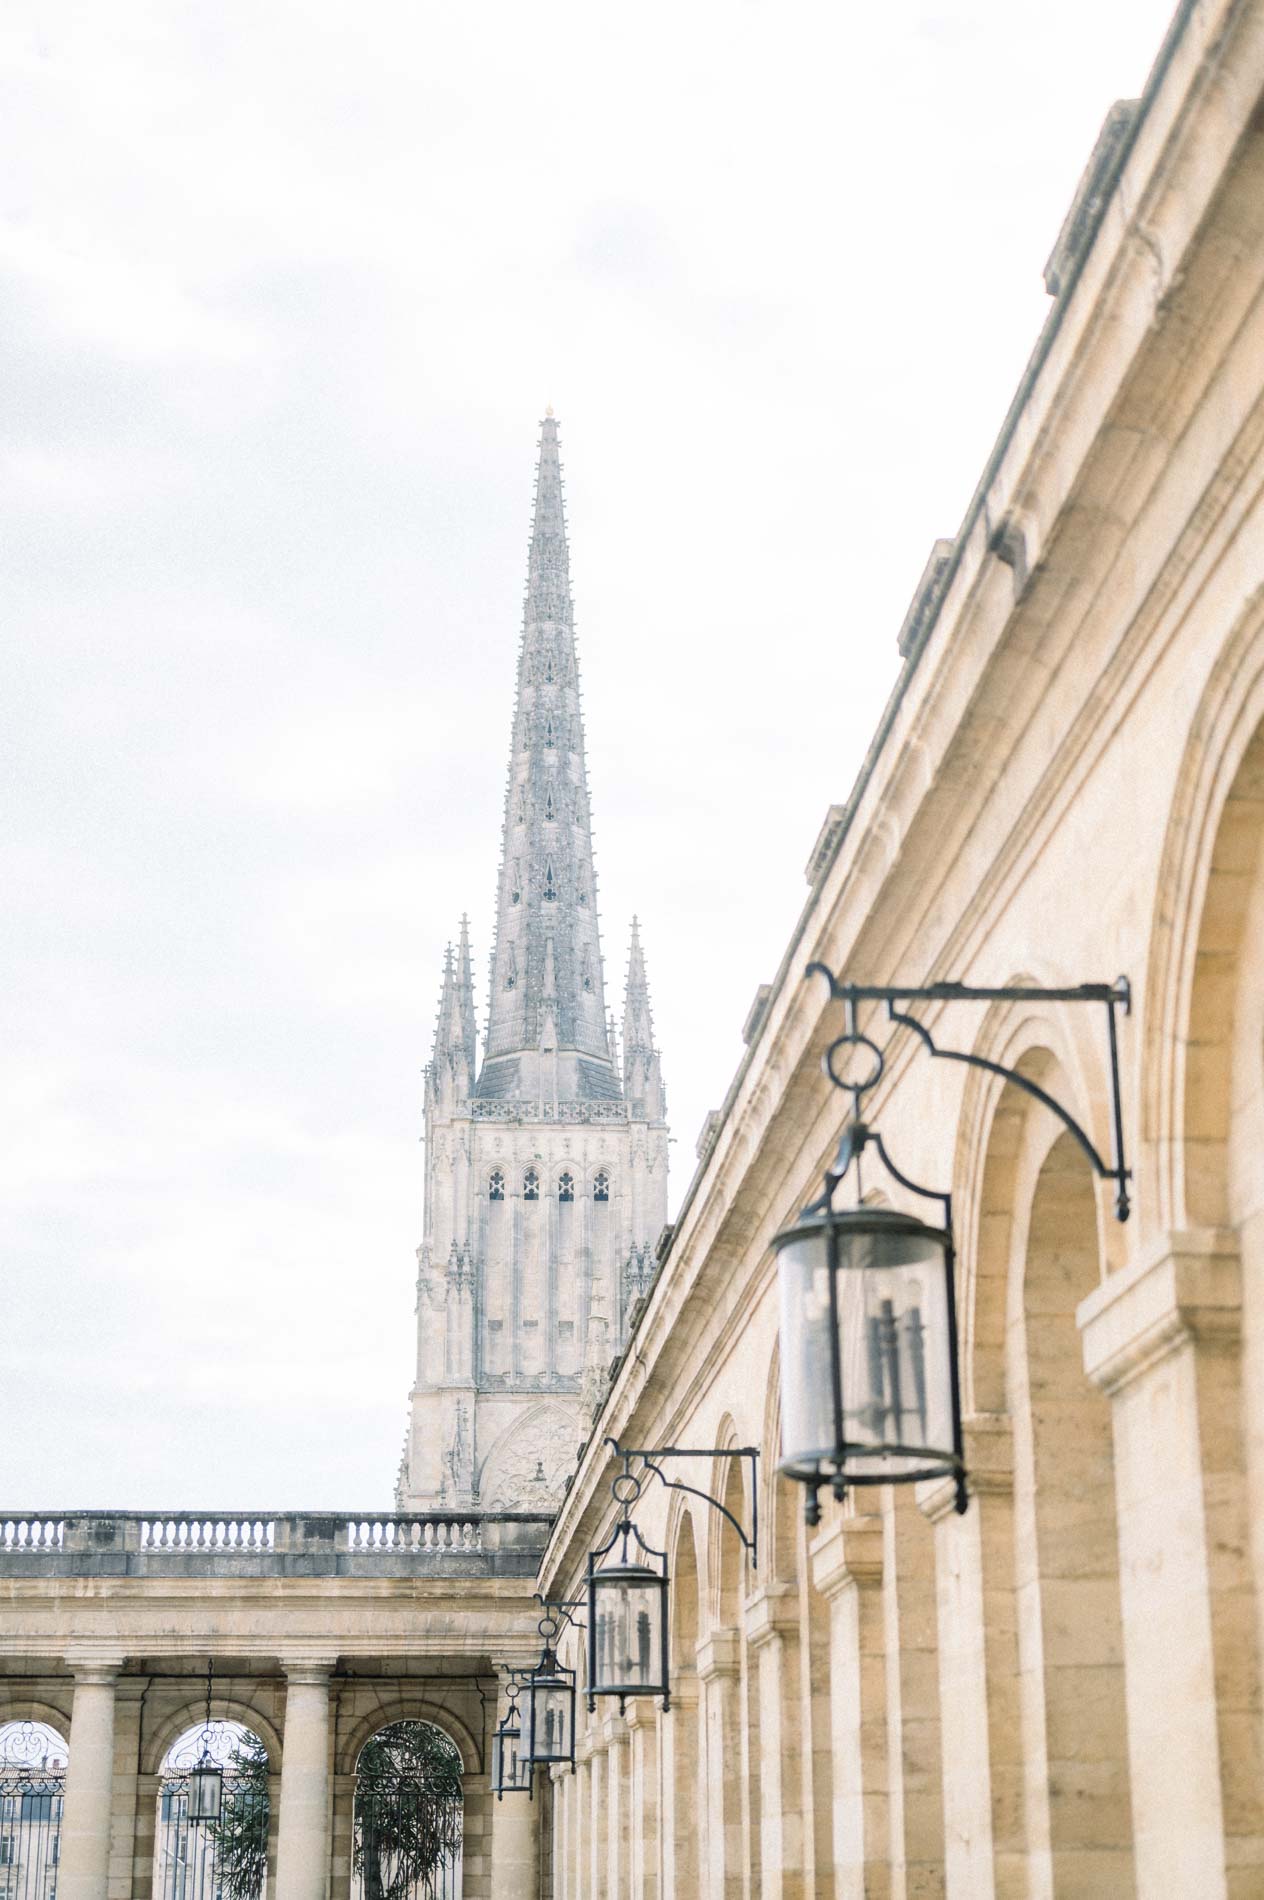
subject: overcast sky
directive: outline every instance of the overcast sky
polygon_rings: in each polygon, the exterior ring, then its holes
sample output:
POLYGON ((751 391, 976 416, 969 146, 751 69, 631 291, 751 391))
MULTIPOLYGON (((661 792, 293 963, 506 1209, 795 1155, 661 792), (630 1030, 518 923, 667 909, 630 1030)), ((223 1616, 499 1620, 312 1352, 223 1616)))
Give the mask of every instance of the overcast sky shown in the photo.
POLYGON ((3 588, 3 1284, 0 1288, 0 1507, 387 1506, 413 1372, 415 1251, 421 1226, 421 1091, 445 942, 469 910, 482 1008, 538 422, 550 402, 561 421, 608 980, 620 1000, 631 913, 641 916, 673 1128, 673 1204, 687 1186, 702 1118, 726 1093, 755 987, 773 974, 806 892, 802 870, 829 802, 844 799, 896 670, 895 636, 934 537, 955 531, 1047 307, 1040 272, 1107 107, 1142 88, 1171 0, 888 0, 643 0, 643 5, 235 0, 6 0, 2 110, 3 588))

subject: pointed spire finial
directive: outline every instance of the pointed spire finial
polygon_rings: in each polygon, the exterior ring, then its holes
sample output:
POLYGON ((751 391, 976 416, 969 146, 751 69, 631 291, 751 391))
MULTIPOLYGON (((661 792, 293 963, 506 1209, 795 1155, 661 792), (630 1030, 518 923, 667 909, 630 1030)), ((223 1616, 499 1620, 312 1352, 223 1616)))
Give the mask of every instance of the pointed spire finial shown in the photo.
POLYGON ((550 405, 541 429, 504 823, 486 1044, 477 1093, 502 1099, 535 1097, 542 1029, 558 1059, 559 1086, 568 1099, 618 1100, 622 1090, 608 1043, 593 853, 557 425, 550 405))

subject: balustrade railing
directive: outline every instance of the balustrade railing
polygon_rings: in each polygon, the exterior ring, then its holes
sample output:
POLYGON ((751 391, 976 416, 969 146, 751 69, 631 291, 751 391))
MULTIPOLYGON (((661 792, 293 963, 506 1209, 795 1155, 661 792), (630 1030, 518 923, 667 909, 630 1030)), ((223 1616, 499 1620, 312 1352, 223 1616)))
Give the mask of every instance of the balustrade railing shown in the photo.
POLYGON ((127 1559, 128 1566, 151 1571, 155 1565, 194 1559, 289 1564, 301 1559, 305 1567, 338 1569, 344 1560, 377 1559, 392 1569, 425 1565, 428 1561, 542 1549, 551 1520, 547 1515, 522 1513, 366 1513, 128 1512, 91 1511, 78 1513, 0 1512, 0 1563, 64 1559, 82 1569, 91 1557, 127 1559))

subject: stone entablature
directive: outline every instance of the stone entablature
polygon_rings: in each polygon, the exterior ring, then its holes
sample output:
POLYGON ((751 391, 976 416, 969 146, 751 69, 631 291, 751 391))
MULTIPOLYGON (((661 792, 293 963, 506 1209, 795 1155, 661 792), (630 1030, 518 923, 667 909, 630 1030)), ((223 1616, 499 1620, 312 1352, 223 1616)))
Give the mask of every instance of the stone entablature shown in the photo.
POLYGON ((185 1511, 170 1513, 0 1513, 0 1576, 19 1577, 406 1577, 533 1576, 551 1524, 550 1516, 520 1513, 466 1514, 215 1513, 185 1511))

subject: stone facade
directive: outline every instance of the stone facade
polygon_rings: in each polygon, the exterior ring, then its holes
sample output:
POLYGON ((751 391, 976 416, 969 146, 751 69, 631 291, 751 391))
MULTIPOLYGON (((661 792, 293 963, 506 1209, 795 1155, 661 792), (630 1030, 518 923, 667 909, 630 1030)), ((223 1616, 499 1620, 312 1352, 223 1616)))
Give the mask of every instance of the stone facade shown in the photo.
MULTIPOLYGON (((723 1519, 696 1499, 650 1486, 637 1522, 671 1564, 672 1708, 586 1717, 577 1774, 556 1779, 553 1878, 557 1900, 747 1900, 1084 1897, 1241 1900, 1264 1892, 1260 1669, 1264 1619, 1264 670, 1264 5, 1252 0, 1182 7, 1141 100, 1113 113, 1053 262, 1051 313, 959 536, 936 546, 899 638, 904 666, 859 780, 812 851, 806 908, 748 1024, 746 1056, 706 1136, 662 1269, 554 1530, 541 1575, 550 1594, 570 1596, 613 1519, 606 1433, 624 1444, 761 1445, 757 1569, 723 1519), (816 1192, 850 1104, 822 1078, 821 1054, 843 1027, 842 1008, 804 968, 816 958, 857 983, 1067 986, 1130 977, 1133 1009, 1121 1025, 1122 1098, 1135 1209, 1124 1227, 1112 1219, 1112 1192, 1050 1111, 998 1076, 934 1059, 876 1005, 860 1020, 889 1056, 867 1114, 908 1176, 954 1195, 970 1509, 958 1517, 947 1483, 859 1492, 807 1527, 798 1490, 776 1477, 781 1379, 773 1237, 816 1192)), ((1111 1098, 1101 1010, 1022 1001, 916 1005, 938 1044, 988 1057, 1044 1084, 1109 1151, 1111 1098)), ((703 1460, 685 1476, 722 1497, 726 1470, 703 1460)), ((752 1497, 728 1493, 748 1524, 752 1497)))
POLYGON ((588 788, 556 420, 543 421, 511 744, 483 1061, 477 1063, 474 991, 467 925, 446 961, 432 1058, 426 1072, 424 1237, 418 1251, 416 1380, 397 1496, 400 1509, 541 1509, 559 1500, 633 1307, 648 1289, 666 1213, 668 1136, 661 1064, 654 1044, 644 957, 634 919, 624 1002, 622 1052, 605 1001, 588 788))

